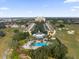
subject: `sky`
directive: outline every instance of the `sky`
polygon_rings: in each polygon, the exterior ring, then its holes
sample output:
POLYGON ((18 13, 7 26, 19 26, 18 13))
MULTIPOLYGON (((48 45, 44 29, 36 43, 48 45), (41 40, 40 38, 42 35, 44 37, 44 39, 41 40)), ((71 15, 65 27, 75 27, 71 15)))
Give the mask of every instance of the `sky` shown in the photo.
POLYGON ((79 0, 0 0, 0 17, 34 17, 38 16, 51 17, 79 17, 79 0))

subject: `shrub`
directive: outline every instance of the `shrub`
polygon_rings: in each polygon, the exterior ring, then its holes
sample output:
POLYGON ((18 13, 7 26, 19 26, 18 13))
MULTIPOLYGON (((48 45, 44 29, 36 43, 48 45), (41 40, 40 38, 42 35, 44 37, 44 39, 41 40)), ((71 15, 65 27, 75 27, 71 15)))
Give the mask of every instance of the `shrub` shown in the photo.
POLYGON ((19 45, 22 45, 26 43, 26 40, 20 40, 19 43, 19 45))
POLYGON ((0 37, 4 37, 5 35, 6 34, 2 31, 0 31, 0 37))
POLYGON ((21 40, 26 39, 26 34, 22 32, 18 32, 20 33, 16 33, 13 37, 13 39, 18 41, 21 40))
POLYGON ((17 33, 20 31, 18 29, 13 29, 15 30, 12 32, 17 33))
POLYGON ((19 59, 19 54, 14 48, 11 59, 19 59))

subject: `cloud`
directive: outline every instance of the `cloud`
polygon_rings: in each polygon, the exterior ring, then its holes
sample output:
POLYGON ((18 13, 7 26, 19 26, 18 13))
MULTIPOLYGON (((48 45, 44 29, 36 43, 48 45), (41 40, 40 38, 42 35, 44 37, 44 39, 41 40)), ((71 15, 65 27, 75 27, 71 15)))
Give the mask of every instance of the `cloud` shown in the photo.
POLYGON ((0 10, 2 11, 10 9, 6 7, 1 7, 0 10))
POLYGON ((79 9, 79 6, 73 6, 73 8, 79 9))
POLYGON ((3 16, 9 14, 7 13, 9 9, 10 8, 5 7, 1 7, 0 10, 0 16, 3 16))
POLYGON ((79 11, 79 6, 73 6, 71 10, 71 11, 75 12, 73 11, 79 11))
POLYGON ((77 10, 75 9, 71 9, 72 12, 75 12, 77 10))
POLYGON ((64 0, 64 3, 70 3, 75 2, 79 2, 79 0, 64 0))

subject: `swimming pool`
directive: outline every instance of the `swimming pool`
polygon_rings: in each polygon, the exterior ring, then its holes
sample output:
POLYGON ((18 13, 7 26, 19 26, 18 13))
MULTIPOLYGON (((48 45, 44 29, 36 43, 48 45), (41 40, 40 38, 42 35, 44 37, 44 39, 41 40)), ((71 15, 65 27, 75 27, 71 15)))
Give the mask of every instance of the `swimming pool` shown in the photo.
POLYGON ((33 46, 47 46, 47 44, 42 42, 38 42, 40 43, 34 43, 33 46))

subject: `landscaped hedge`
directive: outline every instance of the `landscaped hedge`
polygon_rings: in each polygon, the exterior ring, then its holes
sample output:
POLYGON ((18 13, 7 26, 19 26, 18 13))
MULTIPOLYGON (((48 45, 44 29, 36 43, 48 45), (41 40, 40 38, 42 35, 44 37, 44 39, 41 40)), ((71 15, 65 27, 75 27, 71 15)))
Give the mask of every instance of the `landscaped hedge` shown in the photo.
POLYGON ((30 50, 29 52, 29 56, 33 59, 48 59, 48 57, 51 57, 57 59, 65 59, 66 58, 67 48, 66 46, 59 41, 59 39, 55 39, 57 40, 52 40, 51 43, 53 43, 48 46, 42 47, 41 47, 35 50, 30 50))

